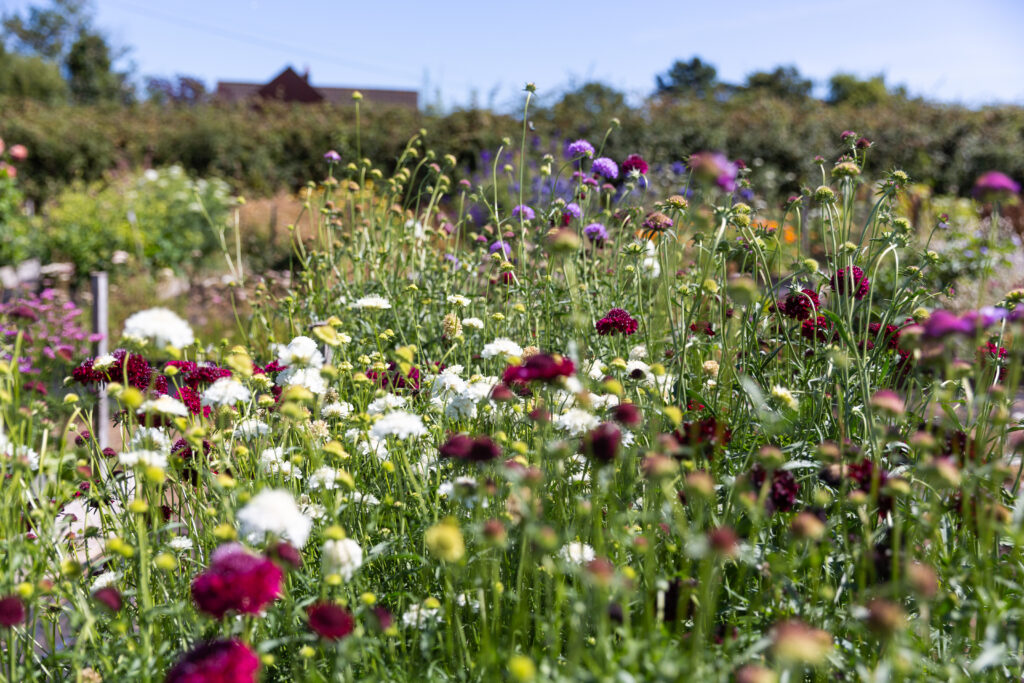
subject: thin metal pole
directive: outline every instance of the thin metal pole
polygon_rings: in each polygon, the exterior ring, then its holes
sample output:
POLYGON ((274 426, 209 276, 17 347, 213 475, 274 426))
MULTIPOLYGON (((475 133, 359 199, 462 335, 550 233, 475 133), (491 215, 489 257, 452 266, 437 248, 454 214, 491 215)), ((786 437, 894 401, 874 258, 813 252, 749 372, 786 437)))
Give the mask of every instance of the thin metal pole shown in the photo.
MULTIPOLYGON (((92 316, 93 333, 100 336, 96 344, 96 355, 102 355, 109 352, 108 299, 108 275, 105 271, 91 273, 90 279, 93 303, 92 316)), ((94 435, 97 440, 101 450, 109 446, 110 411, 105 384, 101 385, 99 391, 99 398, 95 415, 94 435)))

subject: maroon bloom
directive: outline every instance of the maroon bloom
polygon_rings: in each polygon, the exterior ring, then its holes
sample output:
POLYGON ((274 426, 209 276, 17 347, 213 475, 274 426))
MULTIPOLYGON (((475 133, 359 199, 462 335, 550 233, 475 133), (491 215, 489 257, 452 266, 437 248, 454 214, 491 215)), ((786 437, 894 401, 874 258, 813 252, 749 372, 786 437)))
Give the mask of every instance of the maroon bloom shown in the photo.
MULTIPOLYGON (((799 490, 799 486, 793 474, 787 470, 776 469, 772 473, 771 481, 765 503, 768 512, 781 511, 790 511, 793 507, 799 490)), ((751 471, 750 478, 755 490, 759 493, 764 485, 768 474, 758 463, 751 471)))
POLYGON ((534 381, 552 382, 558 378, 571 376, 575 369, 573 362, 569 359, 558 355, 536 354, 527 358, 523 364, 518 366, 512 365, 508 366, 503 374, 503 382, 508 385, 523 384, 534 381))
POLYGON ((612 411, 613 419, 621 424, 631 427, 635 427, 642 423, 643 417, 639 409, 633 403, 623 403, 616 406, 612 411))
POLYGON ((860 462, 849 465, 847 472, 848 476, 856 485, 859 491, 871 495, 873 487, 878 493, 878 513, 880 517, 891 511, 893 503, 891 496, 881 492, 887 481, 889 474, 884 468, 876 468, 870 459, 866 458, 860 462))
POLYGON ((481 436, 473 438, 463 434, 455 434, 439 447, 440 456, 470 462, 484 462, 497 459, 501 454, 500 447, 487 436, 481 436))
POLYGON ((388 389, 390 388, 394 390, 408 388, 414 393, 419 391, 420 385, 420 371, 416 368, 412 366, 407 374, 403 374, 397 363, 390 362, 387 372, 378 373, 376 370, 368 370, 365 374, 370 380, 375 382, 383 389, 388 389))
POLYGON ((336 604, 330 603, 318 603, 307 607, 307 613, 310 629, 326 640, 339 640, 351 634, 354 628, 354 620, 351 614, 336 604))
POLYGON ((987 366, 990 363, 995 363, 998 369, 997 374, 998 381, 1003 382, 1007 376, 1008 369, 1005 365, 1007 354, 1006 348, 999 346, 992 342, 988 342, 983 346, 979 347, 979 351, 982 363, 987 366))
POLYGON ((802 322, 801 327, 801 336, 811 341, 816 341, 823 342, 828 340, 831 328, 830 324, 825 316, 818 316, 814 319, 809 319, 802 322))
POLYGON ((280 541, 268 551, 270 556, 286 568, 290 568, 297 569, 302 567, 303 563, 302 557, 300 551, 286 541, 280 541))
POLYGON ((852 266, 849 268, 841 268, 836 271, 831 280, 831 286, 834 292, 838 294, 852 294, 856 300, 863 299, 869 291, 869 280, 864 273, 862 269, 856 266, 852 266))
POLYGON ((582 450, 588 455, 601 463, 610 463, 615 459, 621 442, 622 432, 614 423, 605 422, 585 435, 582 442, 582 450))
POLYGON ((821 310, 821 304, 818 293, 812 289, 805 288, 799 292, 791 291, 780 303, 778 309, 785 316, 797 320, 803 321, 809 319, 813 312, 821 310))
POLYGON ((124 382, 137 389, 143 390, 149 388, 152 375, 152 369, 146 360, 138 354, 131 354, 123 349, 118 349, 111 354, 115 360, 110 366, 101 370, 93 369, 94 359, 88 359, 72 370, 72 377, 76 382, 86 385, 114 382, 124 382))
POLYGON ((211 384, 218 379, 231 376, 231 371, 220 367, 213 363, 198 363, 190 361, 169 361, 166 366, 178 368, 176 379, 182 384, 192 389, 196 390, 205 385, 211 384))
POLYGON ((116 588, 110 587, 99 588, 93 595, 93 598, 113 612, 119 612, 123 604, 122 596, 116 588))
POLYGON ((214 641, 200 645, 183 656, 179 661, 167 674, 166 683, 255 683, 258 677, 259 660, 255 653, 239 640, 232 639, 214 641))
POLYGON ((26 610, 24 604, 21 599, 15 596, 7 596, 0 599, 0 626, 11 628, 23 622, 26 616, 26 610))
POLYGON ((647 174, 649 167, 647 163, 639 154, 630 154, 622 163, 620 167, 623 175, 627 175, 635 169, 641 174, 647 174))
POLYGON ((731 440, 732 432, 726 423, 720 422, 714 417, 709 417, 696 421, 683 423, 679 429, 674 432, 673 436, 681 448, 684 454, 688 452, 694 455, 703 455, 710 459, 717 447, 728 444, 731 440))
POLYGON ((248 552, 240 544, 230 544, 219 547, 213 554, 210 567, 204 572, 196 576, 191 587, 193 599, 200 610, 219 619, 230 610, 248 614, 256 614, 265 606, 281 595, 282 572, 270 559, 248 552))
POLYGON ((638 329, 638 323, 626 310, 619 308, 614 308, 609 310, 605 317, 597 321, 595 326, 598 334, 605 335, 619 333, 628 336, 634 334, 638 329))

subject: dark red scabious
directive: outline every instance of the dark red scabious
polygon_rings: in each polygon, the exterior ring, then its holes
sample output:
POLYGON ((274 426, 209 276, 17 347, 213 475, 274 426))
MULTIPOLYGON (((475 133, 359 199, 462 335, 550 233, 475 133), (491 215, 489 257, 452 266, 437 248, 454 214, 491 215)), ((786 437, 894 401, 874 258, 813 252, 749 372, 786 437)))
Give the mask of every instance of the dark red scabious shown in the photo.
POLYGON ((93 595, 93 598, 113 612, 119 612, 123 605, 123 600, 121 594, 116 588, 110 587, 99 588, 93 595))
POLYGON ((198 390, 202 386, 211 384, 218 379, 231 376, 231 370, 220 367, 213 363, 205 363, 201 364, 190 361, 169 361, 166 366, 177 368, 179 372, 176 378, 184 385, 194 390, 198 390))
POLYGON ((883 331, 881 323, 869 323, 869 335, 871 339, 867 340, 885 344, 888 349, 894 350, 898 349, 900 336, 902 332, 902 328, 891 324, 886 324, 883 331))
POLYGON ((227 612, 232 610, 248 614, 257 614, 264 606, 281 596, 282 572, 272 561, 264 557, 250 553, 239 544, 230 544, 219 547, 212 555, 210 567, 204 572, 196 576, 191 585, 192 597, 200 610, 219 619, 227 612))
POLYGON ((606 464, 614 460, 618 452, 622 437, 621 430, 613 423, 605 422, 583 436, 581 447, 583 452, 597 461, 606 464))
POLYGON ((690 324, 689 329, 693 332, 698 333, 696 332, 702 333, 708 336, 715 336, 716 333, 711 323, 707 321, 697 321, 690 324))
POLYGON ((252 368, 253 374, 262 374, 275 375, 281 372, 287 368, 287 366, 281 364, 275 360, 264 366, 261 366, 255 363, 252 364, 252 368))
POLYGON ((817 316, 816 318, 806 320, 801 323, 801 336, 811 341, 825 342, 830 338, 831 326, 828 320, 825 316, 817 316))
MULTIPOLYGON (((781 511, 785 512, 792 509, 799 491, 799 486, 793 474, 787 470, 777 469, 772 472, 772 476, 768 493, 765 503, 768 512, 781 511)), ((767 473, 760 464, 756 464, 751 471, 750 480, 758 494, 766 482, 767 473)))
POLYGON ((167 674, 166 683, 254 683, 258 680, 259 660, 257 656, 247 645, 236 639, 214 641, 202 644, 185 654, 167 674))
POLYGON ((26 617, 26 611, 25 606, 21 599, 12 595, 0 598, 0 626, 11 628, 24 622, 26 617))
POLYGON ((301 568, 303 563, 302 557, 300 551, 286 541, 278 541, 273 547, 268 550, 268 554, 280 564, 287 568, 296 569, 301 568))
POLYGON ((727 424, 718 420, 713 415, 699 420, 685 422, 672 434, 681 449, 680 456, 688 452, 694 455, 702 455, 710 459, 717 447, 726 445, 731 441, 732 433, 727 424))
POLYGON ((354 629, 355 620, 350 613, 338 605, 331 603, 316 603, 306 608, 310 629, 324 639, 334 641, 339 640, 351 634, 354 629))
POLYGON ((980 358, 983 364, 995 363, 998 369, 997 374, 997 378, 1000 383, 1006 380, 1008 369, 1004 364, 1007 354, 1007 350, 992 342, 988 342, 984 345, 979 347, 980 358))
POLYGON ((443 457, 469 462, 484 462, 494 460, 501 456, 501 448, 487 436, 472 438, 464 434, 454 434, 446 442, 439 447, 439 453, 443 457))
POLYGON ((85 385, 114 382, 124 382, 137 389, 144 390, 149 388, 152 375, 152 370, 148 362, 141 356, 137 354, 131 354, 123 349, 117 349, 111 354, 116 361, 109 367, 104 370, 93 370, 94 359, 88 359, 72 370, 72 377, 76 382, 85 385))
POLYGON ((791 291, 779 304, 778 309, 784 316, 801 321, 808 320, 814 312, 821 310, 821 304, 818 293, 814 289, 805 288, 797 292, 791 291))
POLYGON ((852 294, 856 300, 862 299, 869 293, 869 280, 864 273, 862 269, 856 266, 851 266, 849 269, 841 268, 836 271, 831 280, 831 284, 832 290, 838 294, 852 294))
POLYGON ((381 606, 375 606, 372 611, 373 615, 372 620, 380 631, 385 631, 391 627, 393 623, 393 618, 390 612, 385 608, 381 606))
POLYGON ((420 371, 415 367, 410 367, 408 374, 403 374, 397 363, 391 362, 386 372, 378 372, 374 370, 369 370, 364 374, 372 381, 376 382, 381 388, 386 390, 390 388, 394 390, 408 388, 414 393, 418 392, 420 387, 420 371))
POLYGON ((864 458, 861 462, 849 465, 847 469, 847 475, 860 491, 870 495, 874 486, 878 492, 877 500, 879 517, 885 516, 892 509, 893 501, 891 496, 882 492, 888 478, 889 474, 884 468, 876 468, 873 462, 868 458, 864 458))
POLYGON ((551 382, 561 377, 568 377, 572 375, 575 369, 573 362, 568 358, 562 356, 539 353, 528 357, 522 365, 509 365, 503 373, 502 381, 507 385, 524 384, 534 381, 551 382))
POLYGON ((626 310, 619 308, 613 308, 602 318, 596 322, 595 326, 598 334, 603 335, 621 333, 626 336, 634 334, 638 329, 638 323, 626 310))
POLYGON ((650 168, 647 163, 639 154, 630 154, 620 165, 621 172, 625 176, 635 169, 641 174, 646 174, 650 168))
POLYGON ((493 400, 499 402, 506 402, 515 400, 516 396, 509 387, 504 384, 499 383, 492 389, 490 397, 493 400))
POLYGON ((630 427, 636 427, 640 425, 643 419, 642 414, 635 404, 629 403, 623 403, 616 406, 611 410, 613 419, 621 424, 630 427))

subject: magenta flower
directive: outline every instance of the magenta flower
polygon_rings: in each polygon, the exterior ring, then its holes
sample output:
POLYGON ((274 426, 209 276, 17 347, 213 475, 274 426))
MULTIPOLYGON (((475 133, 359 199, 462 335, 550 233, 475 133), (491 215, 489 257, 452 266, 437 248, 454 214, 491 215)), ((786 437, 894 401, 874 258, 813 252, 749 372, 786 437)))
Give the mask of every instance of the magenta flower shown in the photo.
POLYGON ((350 613, 338 605, 331 603, 316 603, 306 608, 310 629, 326 640, 339 640, 351 634, 354 629, 355 621, 350 613))
POLYGON ((634 170, 638 171, 642 175, 646 174, 650 168, 647 163, 639 154, 630 154, 622 163, 621 168, 623 173, 627 175, 634 170))
POLYGON ((269 559, 249 552, 239 544, 229 544, 220 547, 213 553, 210 567, 204 572, 196 576, 191 585, 192 597, 200 610, 219 619, 227 612, 232 610, 247 614, 258 614, 263 607, 281 596, 282 571, 269 559))
POLYGON ((595 325, 598 334, 605 335, 619 333, 628 336, 634 334, 638 329, 638 323, 626 310, 619 308, 614 308, 609 310, 605 317, 597 321, 595 325))
POLYGON ((979 176, 974 185, 973 193, 976 198, 986 201, 1006 199, 1019 193, 1021 189, 1020 185, 1004 173, 997 171, 988 171, 979 176))
POLYGON ((214 641, 200 645, 184 655, 167 674, 166 683, 255 683, 258 677, 259 661, 255 653, 239 640, 232 639, 214 641))

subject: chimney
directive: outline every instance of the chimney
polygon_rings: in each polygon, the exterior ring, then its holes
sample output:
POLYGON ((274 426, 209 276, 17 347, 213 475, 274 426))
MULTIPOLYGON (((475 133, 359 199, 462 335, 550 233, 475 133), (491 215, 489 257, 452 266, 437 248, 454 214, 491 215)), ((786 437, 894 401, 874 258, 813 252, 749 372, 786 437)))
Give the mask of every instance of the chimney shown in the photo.
POLYGON ((310 77, 310 69, 308 63, 304 68, 302 75, 303 80, 308 84, 310 77))

